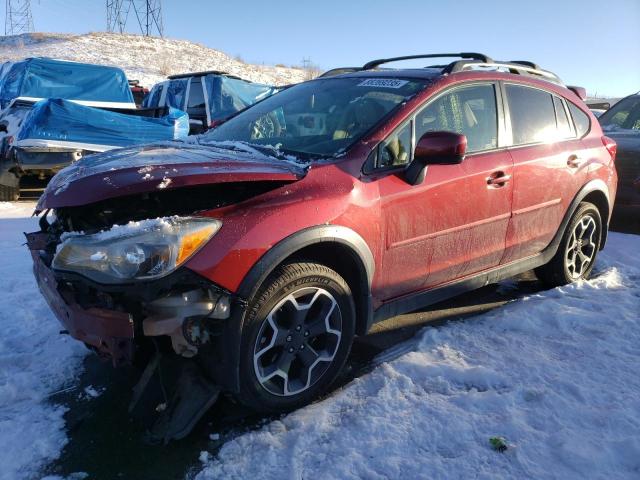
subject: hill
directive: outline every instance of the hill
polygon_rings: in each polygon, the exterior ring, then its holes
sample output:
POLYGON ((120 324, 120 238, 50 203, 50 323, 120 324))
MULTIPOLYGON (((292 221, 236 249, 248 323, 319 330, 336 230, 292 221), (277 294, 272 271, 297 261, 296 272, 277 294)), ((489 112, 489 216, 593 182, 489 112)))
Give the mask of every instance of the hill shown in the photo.
POLYGON ((118 34, 101 32, 80 35, 45 33, 34 33, 0 37, 0 61, 16 60, 28 57, 43 56, 66 60, 119 66, 124 69, 129 79, 139 79, 144 86, 150 87, 170 74, 210 70, 221 70, 251 81, 279 85, 299 82, 305 79, 306 72, 302 69, 249 64, 233 58, 222 52, 188 41, 128 34, 118 34))

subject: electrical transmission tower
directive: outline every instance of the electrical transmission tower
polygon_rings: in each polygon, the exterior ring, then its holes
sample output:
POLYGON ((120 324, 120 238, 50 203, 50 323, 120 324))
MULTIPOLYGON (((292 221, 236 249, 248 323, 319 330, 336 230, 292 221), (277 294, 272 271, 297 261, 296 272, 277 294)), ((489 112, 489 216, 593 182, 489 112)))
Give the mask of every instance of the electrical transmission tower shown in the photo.
POLYGON ((156 34, 162 37, 164 28, 163 27, 161 0, 106 0, 107 14, 107 30, 110 32, 116 32, 123 33, 126 28, 127 22, 130 16, 135 18, 143 35, 148 36, 156 34))
POLYGON ((33 20, 31 10, 30 0, 6 0, 5 31, 5 35, 13 35, 23 33, 28 33, 34 30, 33 20))

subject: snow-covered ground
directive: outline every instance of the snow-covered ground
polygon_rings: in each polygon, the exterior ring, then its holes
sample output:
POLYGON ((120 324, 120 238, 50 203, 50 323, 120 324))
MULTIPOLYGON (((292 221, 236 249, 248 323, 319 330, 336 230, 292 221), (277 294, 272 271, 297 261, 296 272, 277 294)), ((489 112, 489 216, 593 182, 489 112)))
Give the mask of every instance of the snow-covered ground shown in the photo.
MULTIPOLYGON (((435 328, 426 328, 419 339, 393 351, 410 351, 397 358, 383 353, 380 365, 371 373, 357 379, 324 400, 226 442, 218 453, 192 452, 204 462, 198 480, 213 478, 414 479, 500 478, 617 479, 640 477, 640 236, 611 233, 607 248, 600 256, 594 280, 533 295, 483 315, 435 328), (510 447, 503 454, 490 449, 489 438, 503 435, 510 447)), ((51 393, 75 385, 86 349, 58 332, 60 328, 38 291, 31 273, 31 263, 21 232, 36 229, 32 203, 0 203, 0 331, 0 480, 39 478, 44 466, 58 456, 67 441, 62 408, 51 401, 51 393)))
POLYGON ((41 296, 31 272, 30 257, 24 245, 24 237, 22 233, 37 230, 37 222, 31 216, 35 203, 0 203, 0 480, 34 479, 45 464, 58 457, 67 441, 63 416, 64 408, 55 405, 47 398, 54 392, 71 385, 80 372, 81 361, 86 351, 84 347, 68 337, 59 335, 60 326, 41 296))
POLYGON ((95 32, 83 35, 48 33, 35 33, 0 37, 0 61, 21 59, 27 57, 44 56, 58 59, 119 66, 124 69, 128 78, 140 80, 143 85, 149 87, 173 74, 211 70, 221 70, 251 81, 279 85, 295 83, 305 80, 306 73, 303 69, 249 64, 233 58, 222 52, 189 41, 128 34, 117 34, 101 32, 95 32))
POLYGON ((328 398, 226 443, 214 458, 204 451, 199 455, 205 467, 196 479, 232 478, 349 479, 528 479, 640 479, 640 236, 612 233, 593 280, 533 295, 483 315, 425 330, 413 351, 381 365, 370 374, 357 379, 328 398), (489 440, 497 435, 505 438, 510 448, 502 454, 492 449, 489 440))

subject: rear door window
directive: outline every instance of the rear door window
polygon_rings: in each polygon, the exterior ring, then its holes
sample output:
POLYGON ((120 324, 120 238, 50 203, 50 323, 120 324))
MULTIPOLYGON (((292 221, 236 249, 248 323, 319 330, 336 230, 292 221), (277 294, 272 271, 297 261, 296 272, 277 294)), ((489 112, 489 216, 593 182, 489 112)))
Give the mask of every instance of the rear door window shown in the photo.
POLYGON ((542 90, 520 85, 506 84, 506 91, 511 123, 513 141, 513 145, 523 145, 551 141, 557 138, 556 119, 553 98, 551 94, 542 90))

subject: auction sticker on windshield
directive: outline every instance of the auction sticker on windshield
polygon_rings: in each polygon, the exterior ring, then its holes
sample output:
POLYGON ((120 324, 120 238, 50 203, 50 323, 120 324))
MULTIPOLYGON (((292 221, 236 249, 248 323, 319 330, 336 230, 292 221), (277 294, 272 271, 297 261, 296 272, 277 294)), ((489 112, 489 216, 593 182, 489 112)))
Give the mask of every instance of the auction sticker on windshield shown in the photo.
POLYGON ((358 84, 357 86, 368 87, 378 87, 393 88, 395 89, 400 88, 408 83, 408 80, 390 79, 367 79, 358 84))

